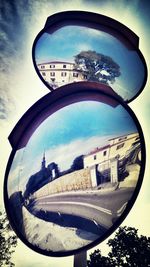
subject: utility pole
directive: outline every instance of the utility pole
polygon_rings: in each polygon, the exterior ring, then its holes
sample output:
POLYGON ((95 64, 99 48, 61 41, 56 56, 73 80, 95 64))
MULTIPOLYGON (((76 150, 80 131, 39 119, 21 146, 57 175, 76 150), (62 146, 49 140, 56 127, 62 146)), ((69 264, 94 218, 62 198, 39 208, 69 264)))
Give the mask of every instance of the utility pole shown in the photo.
POLYGON ((84 251, 78 254, 74 255, 74 263, 73 267, 86 267, 87 265, 87 251, 84 251))

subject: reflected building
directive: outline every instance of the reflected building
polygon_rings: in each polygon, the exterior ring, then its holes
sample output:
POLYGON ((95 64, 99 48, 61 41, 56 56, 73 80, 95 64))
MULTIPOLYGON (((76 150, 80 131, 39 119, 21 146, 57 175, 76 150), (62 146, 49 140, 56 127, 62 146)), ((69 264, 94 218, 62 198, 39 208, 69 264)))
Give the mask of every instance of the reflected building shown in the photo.
MULTIPOLYGON (((98 189, 104 186, 111 186, 116 185, 120 182, 124 181, 125 177, 129 177, 128 166, 132 166, 140 164, 141 158, 141 151, 139 135, 138 133, 132 133, 126 135, 115 137, 108 140, 108 144, 103 147, 97 148, 86 155, 83 155, 83 167, 76 170, 71 168, 63 173, 59 172, 57 178, 59 179, 55 179, 52 174, 55 169, 55 176, 56 174, 56 170, 53 162, 47 166, 54 168, 49 171, 49 174, 51 170, 51 176, 49 180, 45 180, 44 183, 45 184, 39 183, 39 189, 34 191, 34 196, 36 198, 57 193, 73 191, 80 190, 98 189)), ((45 167, 44 162, 44 156, 43 159, 42 168, 45 167)), ((136 183, 137 175, 134 182, 136 183)))
POLYGON ((69 83, 82 81, 86 81, 87 76, 80 71, 75 69, 75 63, 59 61, 51 61, 53 62, 48 62, 37 64, 38 69, 42 77, 48 84, 54 88, 56 88, 64 85, 69 83))
POLYGON ((86 155, 84 157, 84 168, 90 168, 92 182, 93 186, 98 186, 98 184, 109 182, 114 183, 118 182, 120 178, 119 175, 119 170, 124 170, 127 162, 134 164, 139 158, 139 162, 140 160, 140 152, 141 154, 139 135, 138 133, 132 133, 130 134, 116 137, 108 140, 108 144, 107 145, 103 147, 97 148, 86 155))
POLYGON ((46 168, 46 163, 45 154, 44 152, 41 164, 41 168, 40 171, 36 172, 36 173, 30 176, 26 185, 26 189, 24 193, 24 198, 28 198, 31 195, 36 191, 48 183, 52 181, 58 177, 59 175, 58 167, 56 163, 55 162, 51 162, 46 168))

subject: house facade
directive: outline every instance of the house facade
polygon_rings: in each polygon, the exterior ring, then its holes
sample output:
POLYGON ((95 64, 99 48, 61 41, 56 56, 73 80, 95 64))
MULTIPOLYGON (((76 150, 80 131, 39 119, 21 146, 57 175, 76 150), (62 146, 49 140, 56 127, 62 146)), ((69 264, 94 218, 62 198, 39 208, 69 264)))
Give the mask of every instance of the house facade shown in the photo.
POLYGON ((86 79, 86 75, 82 74, 79 70, 75 70, 75 64, 70 62, 52 61, 53 62, 49 62, 37 64, 37 66, 42 77, 47 83, 55 89, 56 88, 64 85, 69 83, 81 81, 85 81, 86 79))
POLYGON ((97 148, 88 154, 84 156, 84 168, 90 168, 91 172, 92 182, 93 186, 98 186, 97 173, 102 174, 103 178, 104 176, 104 181, 101 181, 101 183, 107 181, 107 178, 105 181, 105 176, 108 176, 108 172, 109 172, 110 178, 110 182, 113 183, 118 182, 118 161, 125 157, 128 150, 131 149, 134 143, 139 141, 139 134, 137 133, 132 133, 130 134, 116 137, 108 140, 108 144, 107 145, 103 147, 97 148))

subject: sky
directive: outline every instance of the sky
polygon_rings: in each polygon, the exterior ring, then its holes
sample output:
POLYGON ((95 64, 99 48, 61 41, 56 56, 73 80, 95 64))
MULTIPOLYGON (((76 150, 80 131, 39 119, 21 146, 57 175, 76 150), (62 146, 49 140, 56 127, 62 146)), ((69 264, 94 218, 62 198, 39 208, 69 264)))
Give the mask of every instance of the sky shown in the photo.
MULTIPOLYGON (((150 60, 149 54, 150 32, 150 21, 149 17, 150 9, 150 2, 135 0, 131 1, 125 0, 116 0, 112 1, 108 0, 102 1, 103 0, 95 1, 79 0, 75 1, 69 0, 62 0, 56 1, 49 0, 37 1, 39 0, 24 1, 26 0, 14 1, 3 0, 0 2, 1 12, 0 25, 1 23, 0 54, 1 59, 0 76, 1 85, 0 92, 0 107, 1 159, 0 164, 1 174, 1 200, 1 207, 3 207, 3 192, 2 192, 5 170, 11 149, 11 147, 7 139, 11 131, 17 122, 29 107, 45 94, 48 93, 48 89, 44 86, 34 70, 32 59, 32 45, 35 38, 38 33, 43 27, 47 17, 54 13, 66 10, 82 10, 100 13, 111 17, 121 22, 134 31, 140 38, 140 48, 145 58, 149 72, 150 60)), ((132 226, 139 229, 139 234, 150 236, 150 220, 148 212, 150 209, 150 197, 149 193, 150 183, 149 177, 150 169, 150 152, 149 150, 150 138, 149 134, 150 130, 149 118, 150 112, 150 82, 148 77, 147 83, 142 93, 129 105, 136 115, 141 124, 145 139, 147 151, 146 166, 143 184, 137 199, 132 209, 125 220, 122 225, 132 226)), ((34 252, 20 241, 13 258, 16 266, 19 267, 41 266, 48 267, 68 267, 73 266, 73 257, 57 258, 49 258, 34 252), (22 251, 24 256, 22 258, 22 251)), ((88 255, 97 248, 101 249, 103 254, 108 252, 107 240, 88 252, 88 255)))
POLYGON ((115 83, 111 85, 113 89, 123 96, 125 100, 130 99, 136 94, 142 83, 144 78, 144 71, 142 63, 138 55, 134 50, 130 50, 115 37, 107 33, 90 28, 88 28, 81 26, 69 25, 59 29, 51 34, 46 33, 42 34, 36 44, 35 49, 35 59, 37 63, 40 63, 54 61, 64 61, 75 62, 75 56, 82 51, 94 50, 98 53, 111 57, 120 67, 121 76, 117 77, 115 83), (134 75, 139 72, 139 75, 134 75))
POLYGON ((113 107, 97 101, 81 101, 62 108, 46 119, 35 131, 24 148, 18 150, 14 158, 11 168, 8 180, 9 187, 8 191, 10 196, 13 192, 20 190, 24 192, 27 183, 30 176, 39 171, 41 167, 42 158, 44 153, 46 158, 46 166, 52 162, 56 162, 61 172, 70 168, 75 158, 81 155, 85 155, 97 147, 101 147, 109 143, 109 139, 131 133, 139 132, 138 131, 136 124, 126 109, 120 105, 113 107))

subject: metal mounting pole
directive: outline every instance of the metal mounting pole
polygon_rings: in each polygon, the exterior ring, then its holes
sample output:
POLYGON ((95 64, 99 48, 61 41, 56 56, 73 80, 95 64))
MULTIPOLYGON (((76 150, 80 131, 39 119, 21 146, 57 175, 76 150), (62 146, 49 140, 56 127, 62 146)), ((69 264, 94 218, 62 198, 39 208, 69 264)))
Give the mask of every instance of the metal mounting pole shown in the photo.
POLYGON ((86 267, 87 265, 87 253, 85 250, 84 252, 74 255, 74 263, 73 267, 86 267))

